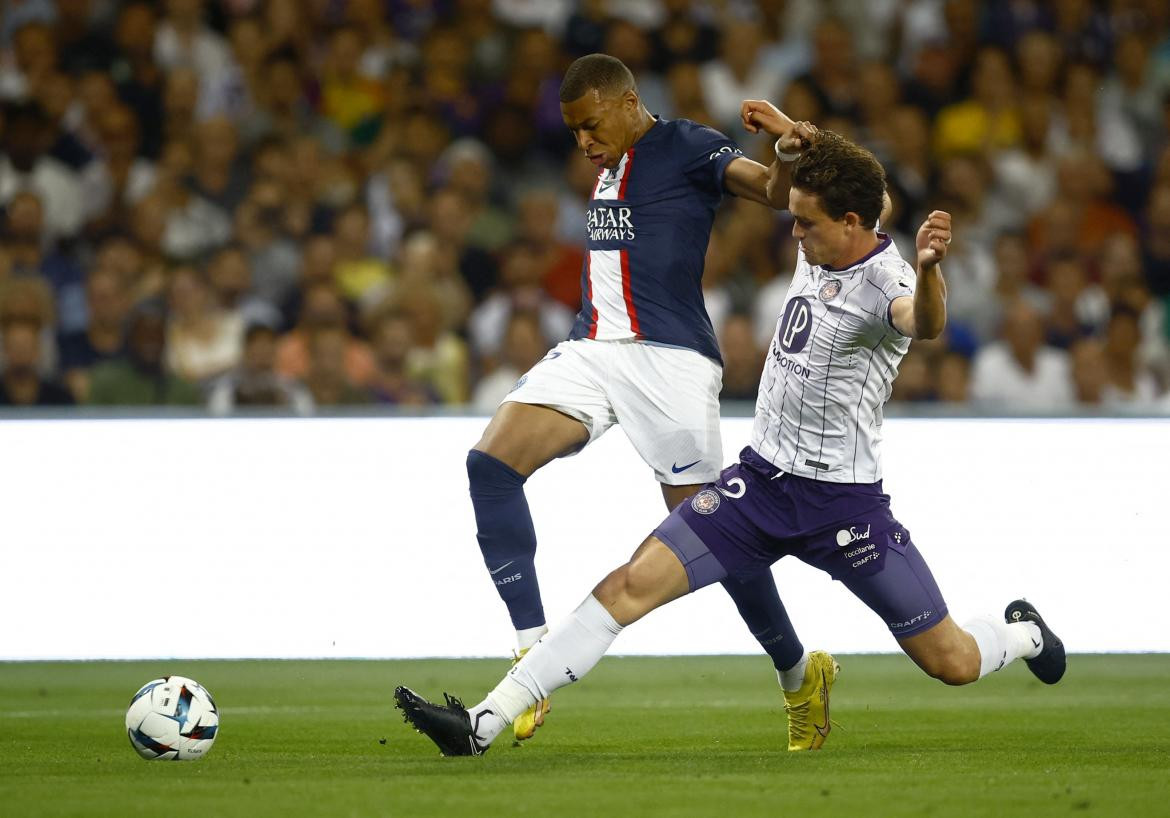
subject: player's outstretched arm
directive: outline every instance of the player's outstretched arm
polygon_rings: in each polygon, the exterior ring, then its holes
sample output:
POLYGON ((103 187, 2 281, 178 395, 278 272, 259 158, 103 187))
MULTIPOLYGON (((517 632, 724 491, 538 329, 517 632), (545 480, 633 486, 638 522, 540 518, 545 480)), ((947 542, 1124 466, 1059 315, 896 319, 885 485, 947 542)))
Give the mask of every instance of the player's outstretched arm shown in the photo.
POLYGON ((896 298, 891 305, 891 316, 895 328, 904 335, 917 339, 932 339, 941 334, 946 322, 946 286, 942 274, 940 263, 946 255, 951 239, 951 215, 944 211, 932 211, 918 231, 916 239, 917 257, 917 282, 914 296, 896 298))
POLYGON ((725 187, 730 193, 778 209, 787 209, 790 183, 788 163, 809 146, 817 129, 809 122, 795 122, 769 102, 762 100, 745 100, 741 107, 741 118, 745 129, 750 133, 764 132, 777 137, 776 147, 777 157, 768 167, 747 158, 738 158, 729 165, 725 174, 725 187))

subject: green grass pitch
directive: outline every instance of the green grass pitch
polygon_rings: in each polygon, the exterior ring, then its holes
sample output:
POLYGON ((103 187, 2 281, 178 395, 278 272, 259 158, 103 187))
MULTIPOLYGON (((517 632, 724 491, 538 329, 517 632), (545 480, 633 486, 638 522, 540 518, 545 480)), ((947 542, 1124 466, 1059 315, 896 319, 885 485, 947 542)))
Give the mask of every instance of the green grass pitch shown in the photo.
POLYGON ((721 816, 927 816, 1170 815, 1170 655, 1071 656, 1067 678, 1051 689, 1034 680, 1021 662, 969 688, 950 689, 925 677, 903 656, 838 656, 844 668, 832 698, 835 727, 822 752, 790 754, 784 750, 784 724, 775 677, 762 657, 606 658, 587 680, 557 693, 547 726, 521 748, 502 738, 483 758, 442 759, 427 739, 411 731, 391 707, 391 688, 401 682, 435 698, 445 689, 476 702, 507 667, 501 661, 198 661, 0 664, 0 816, 330 816, 721 816), (221 709, 221 735, 208 757, 195 763, 145 762, 132 751, 123 728, 124 708, 139 685, 167 672, 191 676, 212 690, 221 709))

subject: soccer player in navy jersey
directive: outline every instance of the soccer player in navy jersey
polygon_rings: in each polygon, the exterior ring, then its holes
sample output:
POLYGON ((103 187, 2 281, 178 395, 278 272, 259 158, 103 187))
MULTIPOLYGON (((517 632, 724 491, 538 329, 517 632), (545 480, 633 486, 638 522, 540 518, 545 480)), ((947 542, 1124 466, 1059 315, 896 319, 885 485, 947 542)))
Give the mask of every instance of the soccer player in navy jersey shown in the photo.
MULTIPOLYGON (((718 475, 723 462, 718 413, 722 362, 701 289, 704 260, 717 205, 725 191, 773 208, 787 207, 788 169, 779 159, 768 168, 745 157, 731 139, 712 129, 687 120, 668 121, 651 115, 639 99, 632 74, 620 60, 595 53, 576 60, 567 71, 560 89, 562 114, 580 149, 599 170, 587 211, 586 256, 582 272, 582 306, 570 336, 524 375, 500 406, 466 461, 482 557, 514 624, 520 657, 548 631, 534 565, 536 537, 523 486, 530 475, 553 459, 574 454, 618 422, 652 471, 671 509, 718 475)), ((770 571, 766 567, 752 576, 728 578, 723 583, 751 631, 772 658, 789 707, 798 703, 809 661, 781 603, 770 571)), ((794 154, 803 149, 812 128, 778 113, 780 150, 794 154)), ((517 718, 513 731, 517 739, 530 738, 549 708, 544 699, 517 718)), ((814 738, 806 731, 792 740, 806 745, 814 738)))
MULTIPOLYGON (((951 217, 943 211, 932 212, 917 233, 917 268, 904 261, 877 225, 885 183, 884 171, 871 153, 828 131, 813 134, 811 146, 794 161, 788 198, 799 246, 797 268, 764 366, 751 441, 735 463, 670 513, 626 563, 608 575, 567 620, 531 649, 482 702, 465 709, 456 698, 435 706, 403 686, 394 695, 408 722, 432 739, 445 755, 478 755, 523 711, 564 685, 579 680, 600 660, 622 628, 672 600, 729 577, 752 577, 786 554, 829 572, 882 619, 905 653, 928 674, 950 685, 969 684, 1022 657, 1039 680, 1052 685, 1064 675, 1066 654, 1062 643, 1027 600, 1010 602, 1003 618, 979 616, 959 626, 953 619, 929 569, 906 528, 895 518, 881 483, 881 410, 911 339, 937 337, 946 323, 945 286, 940 266, 951 237, 951 217)), ((836 672, 832 658, 818 651, 808 665, 825 695, 788 715, 809 727, 819 748, 830 729, 827 680, 836 672)), ((745 121, 774 135, 788 133, 786 118, 767 103, 748 101, 743 106, 745 121)))

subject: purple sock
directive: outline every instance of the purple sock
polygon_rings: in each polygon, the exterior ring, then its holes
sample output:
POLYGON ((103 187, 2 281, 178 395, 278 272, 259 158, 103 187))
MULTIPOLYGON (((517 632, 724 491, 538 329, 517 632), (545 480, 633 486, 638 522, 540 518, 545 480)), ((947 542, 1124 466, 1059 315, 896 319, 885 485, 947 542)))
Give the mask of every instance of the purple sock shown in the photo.
POLYGON ((741 616, 751 632, 771 658, 777 670, 782 671, 792 668, 804 654, 804 648, 794 629, 779 595, 770 570, 765 570, 746 580, 724 579, 722 585, 734 601, 741 616))

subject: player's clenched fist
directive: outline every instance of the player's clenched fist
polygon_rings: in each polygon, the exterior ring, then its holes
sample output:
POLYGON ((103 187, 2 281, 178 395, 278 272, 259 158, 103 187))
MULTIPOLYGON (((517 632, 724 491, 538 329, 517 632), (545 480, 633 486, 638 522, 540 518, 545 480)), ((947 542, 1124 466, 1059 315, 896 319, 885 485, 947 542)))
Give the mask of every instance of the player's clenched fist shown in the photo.
POLYGON ((759 133, 761 130, 779 138, 778 150, 787 153, 798 153, 810 145, 817 128, 808 122, 795 122, 769 102, 765 100, 745 100, 741 106, 741 116, 743 127, 750 133, 759 133))
POLYGON ((924 268, 938 264, 945 257, 952 238, 951 226, 951 214, 944 211, 936 210, 930 213, 918 231, 916 239, 916 244, 919 266, 924 268))

